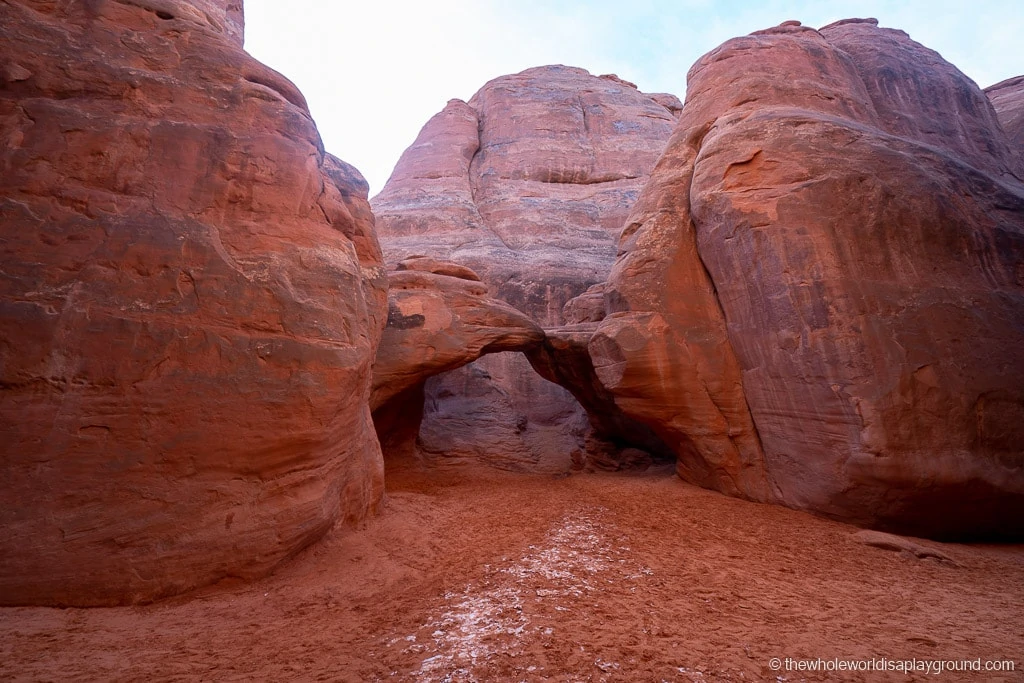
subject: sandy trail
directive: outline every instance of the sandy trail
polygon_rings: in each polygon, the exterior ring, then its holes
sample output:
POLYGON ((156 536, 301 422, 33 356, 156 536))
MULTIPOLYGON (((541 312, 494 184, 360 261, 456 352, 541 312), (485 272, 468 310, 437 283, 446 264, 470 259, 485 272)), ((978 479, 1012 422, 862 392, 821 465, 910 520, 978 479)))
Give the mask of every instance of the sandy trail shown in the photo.
MULTIPOLYGON (((497 565, 484 565, 480 584, 468 583, 461 591, 444 593, 443 602, 416 633, 390 641, 387 645, 404 644, 401 654, 416 653, 425 657, 412 677, 425 681, 525 680, 531 677, 543 678, 552 667, 543 653, 563 639, 579 647, 570 651, 571 667, 609 672, 621 669, 621 663, 613 660, 615 653, 604 653, 607 659, 587 650, 586 639, 566 626, 575 618, 583 617, 583 629, 592 630, 590 610, 599 609, 603 593, 636 593, 643 577, 652 573, 649 568, 635 565, 628 546, 614 544, 622 541, 604 520, 605 507, 580 507, 555 522, 537 544, 528 545, 525 554, 514 560, 503 556, 497 565)), ((565 669, 563 665, 552 668, 556 673, 565 669)))
POLYGON ((191 596, 136 608, 90 609, 9 608, 0 610, 0 678, 15 680, 232 680, 419 681, 615 681, 1024 680, 1024 546, 940 546, 959 566, 868 547, 852 539, 852 527, 784 509, 736 500, 684 484, 664 469, 640 475, 578 474, 563 479, 475 470, 441 471, 391 464, 386 512, 357 530, 338 531, 262 581, 244 585, 222 584, 191 596), (771 658, 1018 659, 1016 673, 923 675, 772 671, 771 658))

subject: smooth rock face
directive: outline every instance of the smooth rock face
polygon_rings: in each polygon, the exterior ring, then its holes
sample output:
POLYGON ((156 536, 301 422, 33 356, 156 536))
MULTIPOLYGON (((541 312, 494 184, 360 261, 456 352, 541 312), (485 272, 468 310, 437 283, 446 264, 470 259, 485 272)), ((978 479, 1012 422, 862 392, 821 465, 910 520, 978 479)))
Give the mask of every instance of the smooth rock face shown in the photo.
POLYGON ((354 169, 326 154, 300 93, 284 78, 250 58, 240 47, 240 4, 160 2, 86 3, 11 2, 0 5, 0 62, 10 75, 0 90, 0 447, 4 473, 0 486, 0 604, 99 605, 153 600, 227 577, 254 577, 265 573, 341 520, 356 521, 375 508, 382 497, 382 460, 368 409, 372 362, 386 314, 386 278, 362 179, 354 169), (229 20, 218 31, 193 16, 222 16, 229 20), (178 13, 166 19, 157 5, 173 5, 178 13))
POLYGON ((705 56, 691 69, 686 102, 673 138, 632 214, 605 296, 609 311, 590 344, 596 371, 625 412, 649 424, 680 450, 680 474, 702 484, 855 522, 934 537, 1024 535, 1024 188, 1020 163, 984 94, 959 71, 899 31, 878 28, 874 21, 853 20, 816 31, 791 24, 730 41, 705 56))
POLYGON ((1019 153, 1024 155, 1024 76, 1017 76, 991 86, 984 91, 994 108, 999 121, 1010 140, 1016 147, 1019 153))
MULTIPOLYGON (((468 103, 455 99, 426 124, 414 144, 404 153, 385 189, 372 200, 381 242, 390 263, 416 254, 458 262, 476 271, 495 297, 504 300, 546 327, 565 323, 562 310, 567 301, 604 280, 615 258, 617 240, 625 218, 673 129, 680 102, 670 95, 646 95, 615 75, 596 77, 579 68, 550 65, 499 78, 487 83, 468 103)), ((577 449, 586 421, 569 392, 537 377, 521 354, 490 355, 469 367, 429 381, 428 411, 420 441, 426 450, 449 451, 456 431, 466 457, 489 459, 499 450, 507 465, 515 467, 519 452, 524 466, 577 449), (498 427, 508 436, 497 449, 486 442, 498 427)))

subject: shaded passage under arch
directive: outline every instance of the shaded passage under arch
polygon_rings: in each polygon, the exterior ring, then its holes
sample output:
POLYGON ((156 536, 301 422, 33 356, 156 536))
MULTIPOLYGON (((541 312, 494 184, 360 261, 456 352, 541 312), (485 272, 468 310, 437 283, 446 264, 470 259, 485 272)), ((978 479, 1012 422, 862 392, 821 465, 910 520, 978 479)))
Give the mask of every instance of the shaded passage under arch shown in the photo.
POLYGON ((671 460, 674 454, 647 427, 625 416, 596 379, 583 343, 581 354, 565 348, 562 329, 551 339, 534 321, 507 303, 487 296, 487 288, 469 268, 428 258, 413 258, 403 261, 390 275, 389 316, 375 365, 371 406, 375 426, 386 458, 393 459, 420 454, 441 459, 451 454, 454 462, 469 457, 506 470, 559 471, 587 466, 603 469, 621 469, 656 460, 671 460), (535 396, 476 396, 475 387, 492 387, 473 378, 490 373, 531 374, 535 370, 551 383, 546 391, 561 400, 553 400, 543 392, 535 396), (509 401, 549 402, 562 411, 567 404, 578 411, 579 420, 559 419, 515 426, 511 434, 499 415, 509 401))

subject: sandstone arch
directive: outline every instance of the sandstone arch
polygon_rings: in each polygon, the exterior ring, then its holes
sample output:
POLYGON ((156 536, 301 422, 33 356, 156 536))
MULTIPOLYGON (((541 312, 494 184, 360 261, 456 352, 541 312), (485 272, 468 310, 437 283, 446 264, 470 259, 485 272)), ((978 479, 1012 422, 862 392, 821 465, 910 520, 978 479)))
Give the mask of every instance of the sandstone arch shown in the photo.
MULTIPOLYGON (((472 270, 460 265, 426 257, 405 258, 390 275, 389 314, 376 360, 370 405, 385 457, 411 456, 424 412, 425 386, 428 380, 469 364, 486 354, 521 352, 542 378, 566 388, 585 410, 598 444, 588 454, 564 452, 550 461, 534 463, 537 469, 564 467, 570 460, 580 467, 588 456, 597 467, 616 468, 624 463, 617 451, 630 447, 667 459, 673 454, 649 428, 626 416, 597 379, 585 346, 594 325, 553 329, 547 334, 534 321, 504 301, 489 297, 487 287, 472 270), (583 335, 574 340, 573 332, 583 335)), ((457 452, 459 441, 483 440, 479 447, 492 449, 489 464, 514 468, 531 468, 521 445, 501 445, 505 416, 496 414, 492 424, 477 430, 465 426, 438 439, 457 452)), ((489 382, 471 382, 459 384, 448 401, 472 401, 471 393, 489 382)), ((492 398, 484 408, 459 418, 487 422, 489 415, 501 411, 503 406, 492 398)), ((432 402, 428 409, 444 408, 446 400, 432 402)), ((638 457, 631 451, 624 458, 638 457)))

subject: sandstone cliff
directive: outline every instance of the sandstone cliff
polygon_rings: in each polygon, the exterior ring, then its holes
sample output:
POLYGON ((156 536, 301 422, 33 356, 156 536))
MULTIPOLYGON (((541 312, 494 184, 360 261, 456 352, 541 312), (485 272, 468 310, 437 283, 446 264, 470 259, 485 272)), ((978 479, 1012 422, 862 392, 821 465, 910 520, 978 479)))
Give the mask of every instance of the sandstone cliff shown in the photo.
MULTIPOLYGON (((425 125, 414 144, 404 153, 387 185, 372 201, 384 252, 391 263, 418 254, 460 262, 478 272, 494 297, 506 301, 545 327, 561 325, 565 303, 606 278, 615 257, 616 243, 625 218, 671 132, 680 104, 672 95, 646 95, 616 76, 596 77, 579 68, 548 66, 498 78, 485 85, 468 103, 455 99, 425 125)), ((519 354, 498 354, 427 382, 427 412, 420 438, 421 449, 439 456, 497 461, 506 467, 552 469, 567 467, 570 452, 580 447, 590 426, 578 405, 564 389, 538 378, 519 354)))
POLYGON ((1021 536, 1024 531, 1024 189, 1021 164, 985 95, 958 70, 899 31, 879 28, 874 20, 849 20, 816 31, 793 23, 729 41, 703 57, 690 71, 686 102, 671 141, 628 220, 604 298, 611 315, 599 324, 588 345, 596 372, 623 411, 653 427, 676 451, 682 477, 727 492, 816 511, 847 521, 932 536, 1021 536))
POLYGON ((339 520, 358 520, 376 507, 382 496, 382 460, 369 415, 370 368, 386 312, 386 280, 363 180, 354 169, 326 154, 300 93, 286 80, 241 51, 241 4, 224 0, 125 0, 92 4, 21 1, 0 3, 0 263, 0 444, 4 473, 0 486, 0 604, 96 605, 152 600, 226 577, 257 577, 321 535, 339 520))
POLYGON ((1005 132, 1020 154, 1024 155, 1024 75, 1008 79, 985 89, 985 93, 991 102, 999 120, 1005 132))

